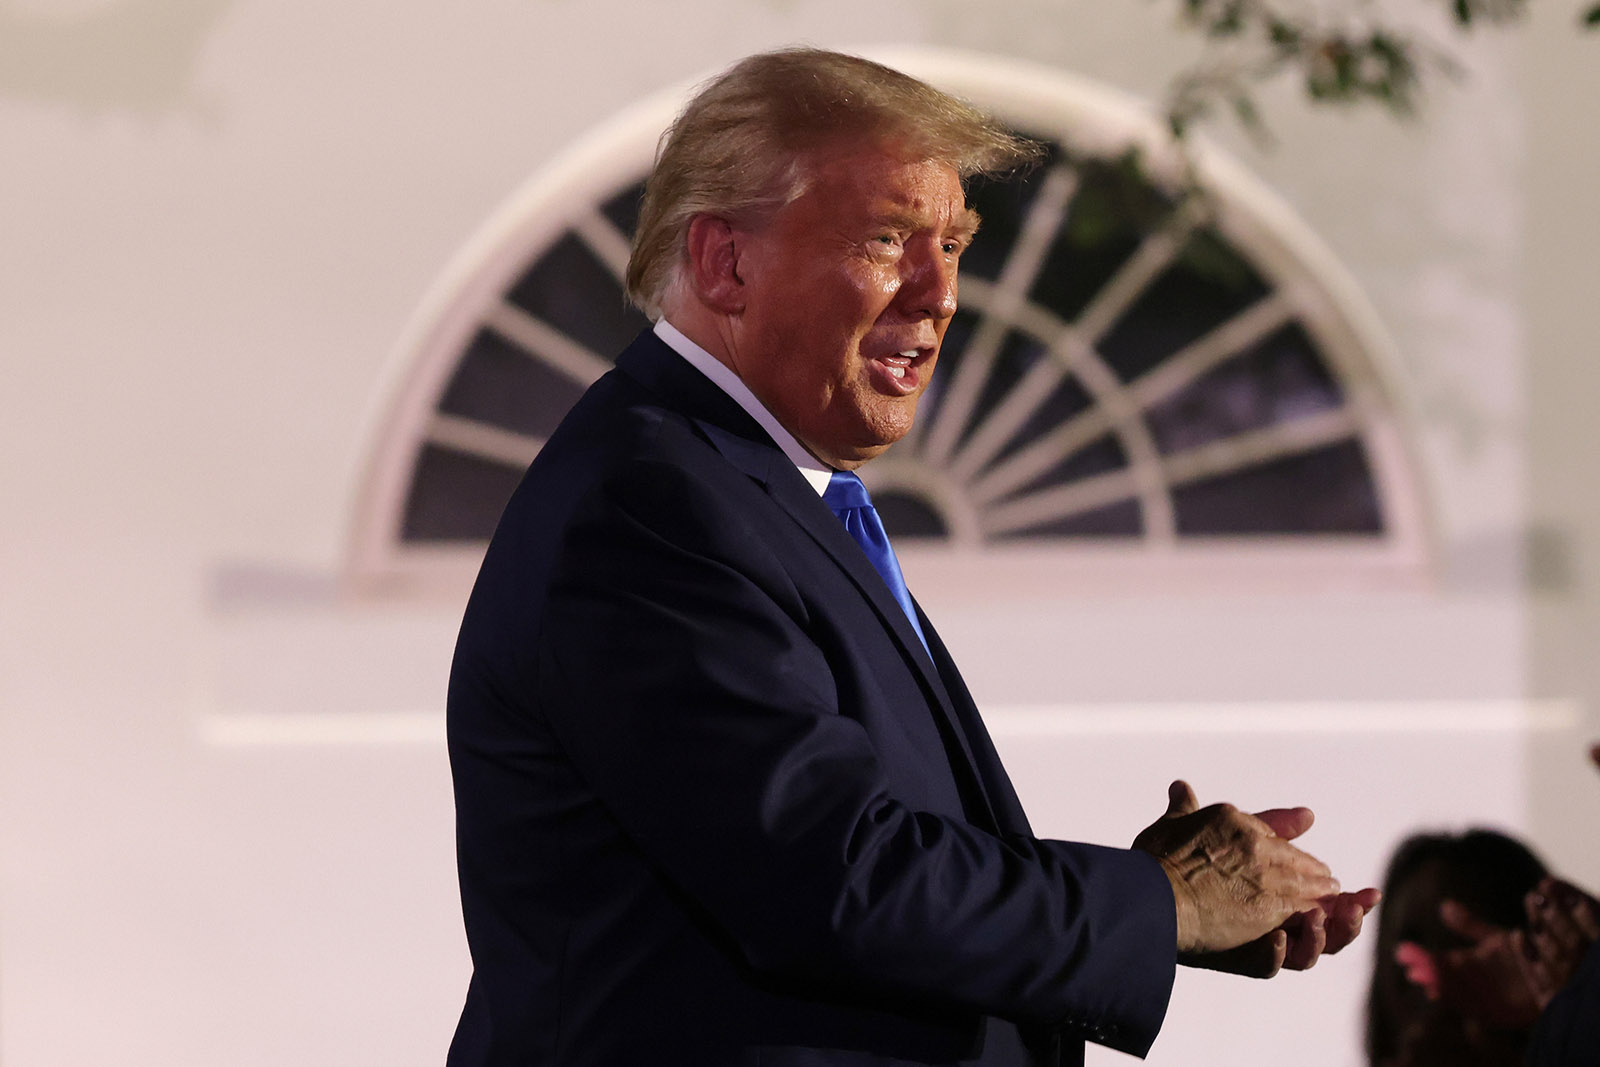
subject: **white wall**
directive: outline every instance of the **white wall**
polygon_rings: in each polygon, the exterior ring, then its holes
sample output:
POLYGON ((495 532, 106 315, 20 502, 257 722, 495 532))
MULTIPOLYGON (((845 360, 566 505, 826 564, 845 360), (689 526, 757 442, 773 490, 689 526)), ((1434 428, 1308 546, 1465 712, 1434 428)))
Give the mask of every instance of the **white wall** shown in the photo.
MULTIPOLYGON (((364 457, 396 372, 388 355, 407 316, 452 252, 514 187, 585 130, 637 98, 761 48, 801 40, 846 47, 930 42, 1031 58, 1150 95, 1192 49, 1163 4, 1096 0, 843 0, 326 4, 279 0, 11 0, 0 8, 0 660, 0 1064, 438 1064, 459 1006, 467 967, 454 895, 448 784, 437 719, 459 598, 412 604, 345 602, 334 591, 364 457)), ((1415 824, 1495 821, 1524 829, 1558 865, 1600 885, 1600 859, 1578 829, 1600 820, 1600 787, 1577 759, 1577 740, 1596 732, 1592 571, 1600 528, 1587 467, 1597 323, 1591 312, 1598 39, 1581 40, 1564 5, 1547 3, 1527 31, 1464 45, 1468 80, 1441 85, 1419 123, 1402 129, 1377 116, 1312 113, 1289 91, 1266 101, 1280 144, 1268 154, 1227 139, 1326 238, 1366 287, 1397 342, 1440 522, 1444 575, 1433 590, 1198 593, 1050 587, 1026 598, 978 599, 928 573, 913 578, 966 668, 1041 830, 1121 843, 1156 813, 1170 775, 1248 806, 1310 801, 1322 818, 1310 841, 1350 881, 1373 880, 1393 839, 1415 824), (1520 585, 1521 532, 1530 516, 1555 530, 1570 566, 1533 596, 1520 585)), ((1186 976, 1155 1062, 1273 1063, 1306 1034, 1305 1064, 1352 1064, 1363 959, 1350 957, 1262 986, 1186 976), (1246 1051, 1224 1055, 1218 1011, 1304 1023, 1252 1030, 1246 1051)))

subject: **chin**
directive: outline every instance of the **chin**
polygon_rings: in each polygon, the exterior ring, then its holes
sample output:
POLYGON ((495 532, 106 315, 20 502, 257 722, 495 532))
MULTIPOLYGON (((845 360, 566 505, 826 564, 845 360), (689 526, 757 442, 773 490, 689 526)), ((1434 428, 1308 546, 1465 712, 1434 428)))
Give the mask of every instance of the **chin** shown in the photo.
POLYGON ((894 435, 893 439, 875 438, 873 443, 863 445, 852 450, 847 458, 857 465, 867 462, 880 456, 889 450, 891 446, 904 437, 904 433, 894 435))

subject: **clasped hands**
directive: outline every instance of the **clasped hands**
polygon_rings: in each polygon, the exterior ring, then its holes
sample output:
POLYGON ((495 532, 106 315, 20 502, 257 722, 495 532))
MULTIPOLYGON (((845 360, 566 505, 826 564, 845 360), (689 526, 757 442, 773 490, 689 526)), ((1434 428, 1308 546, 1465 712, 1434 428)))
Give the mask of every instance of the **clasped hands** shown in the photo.
POLYGON ((1600 938, 1600 901, 1570 883, 1548 876, 1525 896, 1526 926, 1506 929, 1484 922, 1457 901, 1446 899, 1439 907, 1443 924, 1467 943, 1465 947, 1431 952, 1416 942, 1400 941, 1393 955, 1411 982, 1423 989, 1429 1000, 1445 1001, 1467 1015, 1496 1026, 1518 1028, 1531 1026, 1554 996, 1567 984, 1592 944, 1600 938))
POLYGON ((1311 827, 1314 813, 1303 807, 1268 810, 1250 814, 1224 803, 1201 808, 1188 784, 1178 780, 1170 785, 1168 811, 1136 837, 1133 847, 1157 857, 1171 881, 1176 905, 1179 963, 1266 979, 1285 967, 1301 971, 1312 966, 1321 955, 1338 952, 1357 937, 1367 912, 1376 905, 1381 894, 1372 888, 1345 894, 1325 864, 1289 843, 1311 827))

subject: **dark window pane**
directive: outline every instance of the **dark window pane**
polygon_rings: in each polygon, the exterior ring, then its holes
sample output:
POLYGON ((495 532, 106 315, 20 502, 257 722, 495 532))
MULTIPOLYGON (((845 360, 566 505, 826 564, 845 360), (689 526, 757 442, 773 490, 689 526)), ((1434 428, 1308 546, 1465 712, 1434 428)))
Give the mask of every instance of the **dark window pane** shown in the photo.
POLYGON ((1170 202, 1145 182, 1127 163, 1086 161, 1079 167, 1080 185, 1069 206, 1067 217, 1031 289, 1028 297, 1068 322, 1076 319, 1088 303, 1140 245, 1147 234, 1163 223, 1170 213, 1170 202))
POLYGON ((952 319, 940 348, 939 356, 932 379, 919 402, 916 417, 918 422, 926 424, 936 418, 943 401, 947 385, 954 377, 964 357, 967 345, 977 322, 977 315, 964 310, 958 310, 952 319))
MULTIPOLYGON (((1051 166, 1073 166, 1079 185, 1027 296, 1037 306, 1071 323, 1147 238, 1170 224, 1174 201, 1146 181, 1132 160, 1078 160, 1048 141, 1049 159, 1024 176, 972 182, 968 201, 983 215, 982 233, 963 257, 962 274, 992 281, 999 278, 1051 166)), ((1173 489, 1180 534, 1380 533, 1382 520, 1367 458, 1354 441, 1173 489)), ((1144 414, 1162 454, 1182 451, 1341 406, 1342 392, 1309 337, 1292 325, 1223 363, 1144 414)), ((1213 230, 1194 233, 1174 261, 1098 341, 1098 351, 1122 381, 1132 381, 1267 293, 1262 277, 1213 230)), ((568 232, 545 250, 506 293, 508 300, 607 361, 649 323, 625 303, 620 283, 575 232, 568 232)), ((583 389, 493 331, 483 330, 467 346, 442 396, 439 411, 540 438, 549 436, 583 389)), ((489 536, 522 471, 428 444, 419 455, 403 522, 404 541, 482 541, 489 536)), ((1055 360, 1031 334, 1009 331, 959 438, 964 444, 1040 359, 1055 360)), ((1000 539, 1140 536, 1144 532, 1140 503, 1132 499, 1004 536, 1000 539)), ((1065 374, 996 455, 999 462, 1095 405, 1075 376, 1065 374)), ((1008 500, 1127 468, 1120 438, 1107 433, 1008 496, 1008 500)), ((932 502, 908 490, 886 488, 874 497, 887 528, 895 537, 948 537, 948 523, 932 502)), ((979 319, 969 309, 954 318, 918 417, 924 424, 937 417, 979 319)), ((631 239, 644 186, 642 180, 610 192, 597 210, 631 239)))
POLYGON ((648 323, 643 314, 625 303, 620 283, 579 238, 567 232, 517 281, 507 296, 511 302, 564 333, 602 358, 613 359, 648 323))
POLYGON ((904 490, 887 489, 873 494, 872 501, 890 537, 920 537, 943 538, 949 534, 943 517, 932 504, 922 498, 904 490))
POLYGON ((1368 462, 1360 442, 1348 441, 1308 453, 1178 487, 1172 491, 1178 530, 1181 535, 1294 534, 1376 534, 1382 532, 1382 519, 1368 462))
POLYGON ((583 392, 583 387, 491 331, 481 330, 467 350, 441 400, 439 410, 541 438, 548 437, 583 392))
POLYGON ((1001 535, 997 540, 1008 541, 1056 537, 1124 537, 1141 535, 1143 531, 1140 507, 1137 501, 1129 500, 1046 523, 1018 532, 1001 535))
POLYGON ((403 542, 488 541, 507 502, 522 476, 524 471, 428 444, 421 449, 403 519, 402 538, 403 542))
POLYGON ((622 190, 601 204, 601 213, 608 219, 626 236, 631 239, 637 227, 644 182, 640 181, 622 190))
POLYGON ((1003 459, 1078 414, 1093 406, 1093 401, 1075 378, 1068 373, 1034 411, 1002 450, 997 459, 1003 459))
POLYGON ((1068 456, 1008 497, 1009 499, 1124 468, 1128 464, 1120 440, 1108 433, 1068 456))
POLYGON ((996 180, 976 179, 968 191, 968 202, 982 217, 981 227, 973 245, 961 256, 961 273, 993 281, 999 277, 1046 174, 1059 157, 1058 146, 1046 141, 1049 156, 1042 165, 1020 176, 1015 175, 996 180))
POLYGON ((1342 406, 1342 393, 1303 330, 1294 324, 1273 334, 1258 345, 1216 367, 1147 412, 1146 418, 1162 454, 1172 453, 1342 406))
POLYGON ((1040 360, 1050 358, 1045 347, 1025 334, 1013 331, 1006 335, 987 376, 961 437, 962 443, 982 424, 987 421, 992 412, 1011 392, 1024 375, 1040 360))
POLYGON ((1124 382, 1132 381, 1207 332, 1231 318, 1265 295, 1268 289, 1258 275, 1212 231, 1200 231, 1192 235, 1179 258, 1152 282, 1096 347, 1124 382))

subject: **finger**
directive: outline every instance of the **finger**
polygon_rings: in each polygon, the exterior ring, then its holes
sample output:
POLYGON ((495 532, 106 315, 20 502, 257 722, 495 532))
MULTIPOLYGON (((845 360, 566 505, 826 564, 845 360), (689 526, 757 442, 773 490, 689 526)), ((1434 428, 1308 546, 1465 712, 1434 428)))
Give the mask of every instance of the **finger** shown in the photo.
POLYGON ((1324 952, 1327 940, 1326 927, 1326 915, 1320 907, 1293 915, 1283 928, 1288 936, 1288 940, 1283 967, 1292 970, 1306 970, 1312 967, 1324 952))
POLYGON ((1325 908, 1331 911, 1335 906, 1359 909, 1364 916, 1382 901, 1382 892, 1373 886, 1353 892, 1342 892, 1335 897, 1318 902, 1325 908))
POLYGON ((1422 989, 1429 1000, 1439 1000, 1440 982, 1437 962, 1428 950, 1413 942, 1401 941, 1394 951, 1394 960, 1402 969, 1408 981, 1422 989))
POLYGON ((1376 903, 1377 889, 1365 889, 1354 893, 1342 894, 1323 903, 1328 915, 1326 925, 1327 937, 1324 954, 1337 953, 1356 939, 1361 931, 1366 914, 1376 903))
POLYGON ((1441 902, 1439 912, 1441 920, 1448 929, 1475 943, 1504 932, 1504 931, 1478 918, 1457 901, 1446 899, 1441 902))
POLYGON ((1253 941, 1232 949, 1209 953, 1187 954, 1180 956, 1180 961, 1187 966, 1213 970, 1243 976, 1263 979, 1274 977, 1283 967, 1289 939, 1285 931, 1279 928, 1253 941))
POLYGON ((1268 886, 1291 901, 1301 902, 1292 910, 1307 910, 1311 906, 1316 906, 1324 898, 1336 895, 1340 892, 1340 884, 1326 864, 1314 856, 1283 840, 1269 837, 1256 842, 1255 850, 1264 874, 1270 877, 1268 886))
POLYGON ((1572 925, 1567 916, 1572 900, 1570 887, 1552 877, 1546 877, 1533 889, 1526 894, 1523 901, 1527 928, 1530 932, 1555 933, 1560 934, 1572 925))
POLYGON ((1535 955, 1548 957, 1567 946, 1575 946, 1583 940, 1573 913, 1574 899, 1570 895, 1545 894, 1536 889, 1530 892, 1525 899, 1528 937, 1536 951, 1535 955))
POLYGON ((1588 903, 1586 898, 1575 889, 1559 898, 1545 898, 1536 893, 1529 895, 1541 902, 1530 908, 1525 941, 1529 958, 1543 964, 1545 972, 1556 979, 1557 986, 1563 984, 1595 938, 1585 928, 1583 910, 1588 903))
POLYGON ((1258 951, 1258 958, 1263 966, 1256 976, 1264 978, 1273 977, 1281 969, 1286 958, 1288 939, 1287 934, 1281 930, 1274 930, 1256 943, 1262 946, 1258 951))
POLYGON ((1551 927, 1542 922, 1526 931, 1513 931, 1513 941, 1527 960, 1540 963, 1548 969, 1565 962, 1569 956, 1575 955, 1581 942, 1573 935, 1571 928, 1551 927))
POLYGON ((1167 812, 1168 817, 1175 817, 1196 812, 1199 806, 1197 799, 1193 791, 1186 781, 1176 780, 1168 786, 1169 804, 1167 812))
POLYGON ((1546 878, 1529 896, 1539 895, 1545 897, 1550 903, 1551 909, 1559 915, 1561 924, 1572 928, 1576 935, 1587 941, 1600 940, 1600 902, 1576 886, 1557 878, 1546 878))
POLYGON ((1259 836, 1278 840, 1286 845, 1309 828, 1313 817, 1309 808, 1292 809, 1271 809, 1257 813, 1249 813, 1235 810, 1232 815, 1236 824, 1259 836))
POLYGON ((1600 902, 1587 897, 1570 912, 1574 922, 1584 938, 1589 942, 1600 940, 1600 902))
POLYGON ((1510 957, 1516 963, 1517 977, 1528 995, 1541 1010, 1557 984, 1548 963, 1540 958, 1537 951, 1521 931, 1513 931, 1510 936, 1510 957))
POLYGON ((1547 901, 1564 910, 1570 910, 1574 903, 1587 895, 1572 884, 1553 876, 1545 876, 1534 889, 1529 891, 1527 898, 1542 907, 1547 901))
POLYGON ((1293 840, 1309 830, 1314 821, 1314 814, 1311 809, 1304 807, 1270 809, 1255 813, 1255 817, 1268 826, 1275 835, 1286 840, 1293 840))

